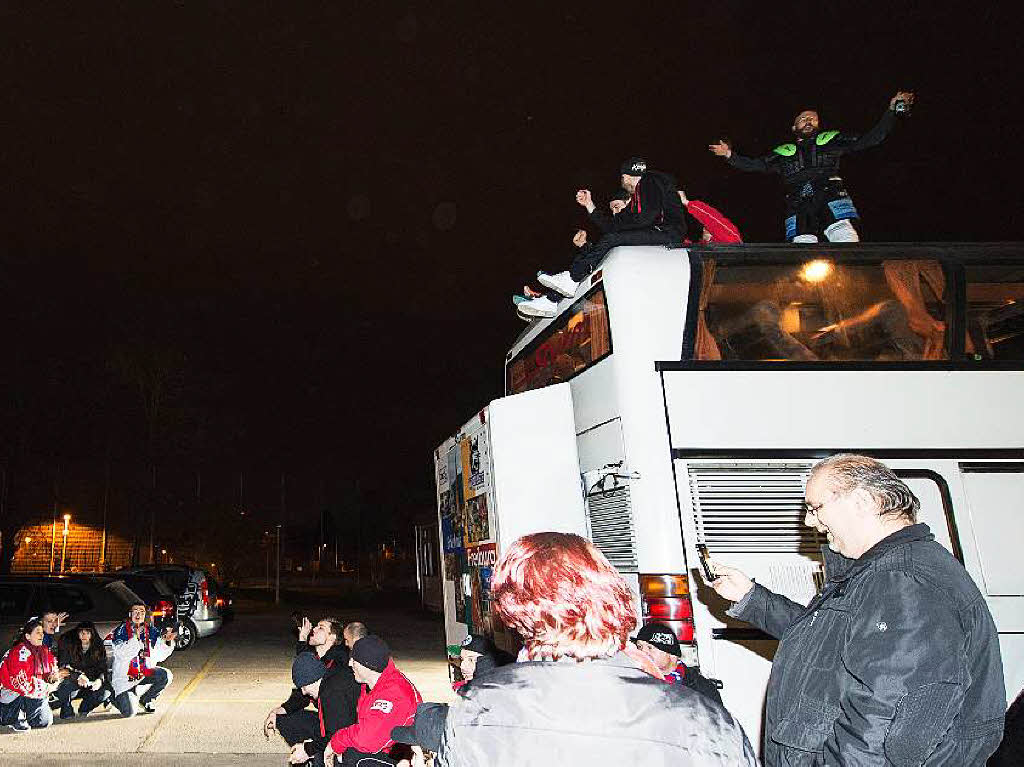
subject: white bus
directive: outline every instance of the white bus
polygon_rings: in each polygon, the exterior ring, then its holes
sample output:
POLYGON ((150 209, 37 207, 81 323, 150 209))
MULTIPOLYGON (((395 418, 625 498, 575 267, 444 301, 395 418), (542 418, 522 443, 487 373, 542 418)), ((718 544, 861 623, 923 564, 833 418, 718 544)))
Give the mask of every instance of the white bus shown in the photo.
POLYGON ((506 356, 506 396, 492 403, 436 451, 442 535, 449 646, 470 630, 502 631, 488 621, 486 580, 465 551, 489 550, 489 562, 519 533, 548 529, 580 530, 600 548, 635 588, 644 621, 669 622, 685 645, 686 661, 721 683, 723 700, 756 743, 775 640, 725 616, 726 606, 701 578, 695 544, 705 543, 714 558, 741 568, 768 587, 806 603, 820 584, 820 537, 802 524, 803 487, 811 464, 834 452, 868 453, 890 464, 922 500, 921 519, 964 566, 986 596, 999 630, 1008 696, 1024 688, 1024 569, 1019 566, 1024 534, 1024 244, 862 244, 848 245, 745 245, 682 249, 627 247, 616 249, 553 318, 532 322, 506 356), (480 445, 476 489, 457 493, 454 474, 474 438, 480 445), (466 506, 482 497, 490 519, 473 541, 461 534, 466 506))

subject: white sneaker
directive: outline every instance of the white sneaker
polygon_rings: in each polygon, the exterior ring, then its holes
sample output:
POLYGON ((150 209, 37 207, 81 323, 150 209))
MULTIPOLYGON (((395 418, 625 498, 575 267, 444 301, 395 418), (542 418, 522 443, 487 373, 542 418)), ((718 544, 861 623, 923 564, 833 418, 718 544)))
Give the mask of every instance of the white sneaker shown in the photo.
POLYGON ((557 305, 545 296, 527 301, 518 304, 517 309, 518 313, 531 317, 554 317, 557 313, 557 305))
POLYGON ((546 287, 570 298, 574 297, 579 286, 579 283, 572 280, 567 270, 557 274, 551 275, 542 272, 538 272, 537 278, 540 283, 546 287))
POLYGON ((527 315, 520 311, 517 305, 517 309, 516 311, 517 317, 525 322, 530 323, 536 318, 527 315))

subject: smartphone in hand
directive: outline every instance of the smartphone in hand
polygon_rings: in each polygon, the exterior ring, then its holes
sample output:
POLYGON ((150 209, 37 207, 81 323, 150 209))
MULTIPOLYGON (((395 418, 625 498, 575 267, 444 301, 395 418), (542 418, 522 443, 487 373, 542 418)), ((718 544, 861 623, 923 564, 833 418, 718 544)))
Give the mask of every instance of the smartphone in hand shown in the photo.
POLYGON ((706 544, 698 543, 696 547, 702 570, 708 583, 714 581, 717 577, 709 563, 710 556, 706 544))

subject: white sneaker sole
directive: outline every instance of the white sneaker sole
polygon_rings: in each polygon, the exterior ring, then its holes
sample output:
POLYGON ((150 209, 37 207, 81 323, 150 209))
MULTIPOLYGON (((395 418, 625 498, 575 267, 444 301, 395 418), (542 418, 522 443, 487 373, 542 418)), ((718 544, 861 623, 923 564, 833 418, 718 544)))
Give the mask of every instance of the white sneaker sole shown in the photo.
POLYGON ((530 307, 522 303, 517 309, 518 313, 533 318, 552 318, 556 316, 557 312, 552 310, 543 310, 530 307))

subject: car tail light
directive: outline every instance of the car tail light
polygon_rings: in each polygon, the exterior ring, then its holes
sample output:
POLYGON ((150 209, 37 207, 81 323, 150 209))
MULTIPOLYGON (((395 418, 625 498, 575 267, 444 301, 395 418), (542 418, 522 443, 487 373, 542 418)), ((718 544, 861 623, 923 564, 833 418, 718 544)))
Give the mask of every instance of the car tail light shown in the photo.
POLYGON ((218 597, 215 601, 215 606, 219 608, 223 607, 225 603, 223 598, 218 597))
POLYGON ((200 589, 204 606, 210 607, 210 597, 207 579, 204 578, 201 582, 200 589))
POLYGON ((643 623, 663 623, 671 628, 682 643, 692 643, 694 639, 693 611, 688 579, 685 574, 641 574, 640 579, 640 587, 643 618, 643 623))
POLYGON ((165 600, 159 600, 155 605, 151 613, 154 618, 159 617, 168 617, 174 615, 174 605, 172 602, 165 600))

